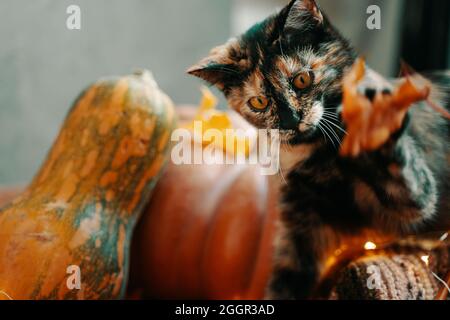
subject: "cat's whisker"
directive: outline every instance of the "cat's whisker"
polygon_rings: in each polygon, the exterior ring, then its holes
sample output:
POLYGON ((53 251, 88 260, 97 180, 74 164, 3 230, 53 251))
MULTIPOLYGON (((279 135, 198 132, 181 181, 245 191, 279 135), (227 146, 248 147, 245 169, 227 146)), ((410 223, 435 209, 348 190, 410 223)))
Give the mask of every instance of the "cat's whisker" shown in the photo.
MULTIPOLYGON (((330 129, 333 135, 336 139, 337 142, 339 146, 342 144, 342 140, 341 138, 335 130, 331 127, 330 128, 330 129)), ((328 126, 330 126, 329 123, 328 126)))
POLYGON ((338 120, 338 121, 340 120, 339 116, 338 116, 335 114, 334 114, 327 112, 323 112, 323 114, 331 117, 334 119, 338 120))
POLYGON ((344 133, 347 134, 347 132, 344 127, 343 128, 342 122, 337 119, 333 118, 329 118, 328 116, 323 116, 323 118, 328 120, 328 122, 331 122, 337 128, 344 133))
POLYGON ((327 118, 335 121, 340 122, 340 119, 332 116, 333 115, 325 114, 324 112, 323 117, 327 117, 327 118))
MULTIPOLYGON (((285 185, 289 185, 288 184, 283 173, 283 170, 281 164, 279 167, 279 174, 281 178, 281 179, 285 185)), ((281 144, 282 148, 284 148, 285 151, 288 152, 286 148, 286 144, 281 144)))
POLYGON ((327 113, 323 113, 324 118, 325 116, 329 118, 327 119, 330 119, 337 122, 338 123, 342 122, 340 121, 340 117, 339 119, 336 115, 334 115, 327 113))
POLYGON ((321 126, 320 125, 319 123, 318 126, 318 127, 322 134, 322 135, 324 138, 325 144, 327 140, 323 130, 321 126))
POLYGON ((326 119, 323 118, 321 118, 327 122, 323 122, 323 124, 325 127, 326 129, 327 127, 330 132, 332 137, 334 137, 336 142, 337 142, 338 145, 341 145, 342 142, 339 137, 330 125, 328 124, 326 119))
POLYGON ((333 120, 334 121, 338 122, 339 123, 341 122, 340 118, 337 117, 329 114, 324 113, 323 115, 328 117, 328 118, 333 120))
MULTIPOLYGON (((332 144, 335 149, 337 150, 337 148, 334 141, 328 133, 326 127, 324 126, 325 127, 321 127, 323 128, 323 132, 325 133, 329 140, 332 144)), ((320 123, 318 125, 320 128, 320 123)), ((324 122, 323 124, 325 124, 324 122)))
POLYGON ((283 172, 282 168, 280 166, 279 170, 279 174, 283 183, 286 185, 288 185, 288 184, 284 175, 283 172))
POLYGON ((338 120, 339 120, 339 116, 336 114, 325 111, 324 110, 323 114, 330 116, 338 120))
POLYGON ((322 129, 323 127, 324 133, 325 133, 329 140, 332 144, 335 150, 339 150, 338 149, 333 138, 332 137, 328 132, 328 131, 327 127, 323 126, 322 129))
POLYGON ((346 135, 348 135, 347 131, 345 130, 337 124, 332 122, 331 119, 327 119, 326 117, 323 117, 323 120, 329 123, 335 127, 346 135))
POLYGON ((292 146, 288 141, 285 145, 285 150, 289 151, 293 151, 294 150, 292 146))

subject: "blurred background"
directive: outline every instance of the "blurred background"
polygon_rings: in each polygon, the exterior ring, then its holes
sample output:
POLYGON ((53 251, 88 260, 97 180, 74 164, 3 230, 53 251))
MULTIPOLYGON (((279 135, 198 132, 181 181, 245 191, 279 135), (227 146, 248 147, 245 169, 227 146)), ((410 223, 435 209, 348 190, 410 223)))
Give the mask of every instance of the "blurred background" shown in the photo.
MULTIPOLYGON (((186 75, 184 70, 207 54, 211 48, 242 32, 251 25, 284 6, 289 0, 69 0, 0 0, 0 41, 0 184, 21 184, 29 181, 43 160, 70 105, 82 89, 100 77, 111 75, 127 74, 138 68, 150 69, 163 90, 167 92, 177 104, 198 103, 200 81, 186 75), (81 7, 81 30, 68 30, 66 26, 66 8, 73 4, 81 7)), ((418 70, 447 69, 450 64, 450 28, 449 24, 450 0, 318 0, 319 4, 345 36, 349 38, 373 68, 386 76, 397 76, 400 57, 418 70), (377 4, 381 9, 381 30, 368 30, 366 26, 367 6, 377 4)))

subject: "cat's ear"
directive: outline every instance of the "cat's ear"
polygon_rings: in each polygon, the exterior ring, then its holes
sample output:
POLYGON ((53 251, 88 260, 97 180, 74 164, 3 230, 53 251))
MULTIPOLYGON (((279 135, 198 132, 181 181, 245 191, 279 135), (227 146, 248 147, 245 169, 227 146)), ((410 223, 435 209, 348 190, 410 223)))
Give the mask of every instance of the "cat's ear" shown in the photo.
POLYGON ((283 11, 281 14, 282 19, 284 19, 284 27, 285 31, 294 30, 301 30, 310 29, 311 27, 318 26, 322 25, 324 21, 324 17, 317 3, 313 0, 292 0, 289 4, 283 11))
POLYGON ((208 57, 204 58, 198 63, 194 65, 187 70, 187 73, 198 77, 221 89, 223 89, 228 80, 235 78, 239 75, 245 65, 246 58, 241 53, 238 41, 236 39, 232 39, 225 44, 212 49, 208 57))

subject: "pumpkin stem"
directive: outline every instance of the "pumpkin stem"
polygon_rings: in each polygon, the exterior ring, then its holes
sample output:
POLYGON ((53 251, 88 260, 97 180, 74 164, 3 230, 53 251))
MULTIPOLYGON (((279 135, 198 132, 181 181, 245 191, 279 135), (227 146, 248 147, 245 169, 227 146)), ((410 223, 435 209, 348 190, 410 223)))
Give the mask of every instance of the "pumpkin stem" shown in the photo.
POLYGON ((149 70, 145 69, 136 69, 133 73, 133 75, 140 77, 144 82, 148 83, 152 87, 156 89, 158 86, 155 80, 153 75, 149 70))

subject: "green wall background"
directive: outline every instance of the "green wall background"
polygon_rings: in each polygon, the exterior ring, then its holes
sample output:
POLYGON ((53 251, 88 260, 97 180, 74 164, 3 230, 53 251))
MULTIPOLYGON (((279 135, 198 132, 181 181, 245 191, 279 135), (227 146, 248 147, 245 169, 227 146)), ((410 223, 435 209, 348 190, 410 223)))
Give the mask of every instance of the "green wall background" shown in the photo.
POLYGON ((199 81, 185 74, 186 69, 214 46, 227 40, 230 32, 230 1, 192 0, 70 0, 1 0, 0 5, 0 136, 0 184, 18 184, 28 182, 42 162, 70 105, 83 88, 101 76, 127 74, 138 68, 147 68, 151 70, 161 87, 178 103, 196 103, 200 96, 199 81), (81 30, 67 30, 66 25, 66 7, 75 3, 81 7, 81 30))

